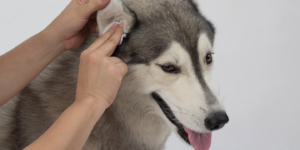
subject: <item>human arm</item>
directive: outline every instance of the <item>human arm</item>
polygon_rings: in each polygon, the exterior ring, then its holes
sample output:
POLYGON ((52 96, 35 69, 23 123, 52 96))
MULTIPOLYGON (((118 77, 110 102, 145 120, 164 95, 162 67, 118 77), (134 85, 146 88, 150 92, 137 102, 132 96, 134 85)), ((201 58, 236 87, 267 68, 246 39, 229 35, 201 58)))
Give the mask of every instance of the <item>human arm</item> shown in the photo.
POLYGON ((85 3, 81 0, 72 0, 68 6, 65 9, 49 26, 39 33, 35 35, 0 57, 0 106, 1 106, 22 90, 27 85, 42 72, 45 67, 61 54, 67 50, 77 47, 82 44, 85 38, 89 33, 93 33, 97 31, 97 27, 95 15, 91 15, 98 10, 103 8, 111 1, 107 0, 106 1, 98 0, 91 0, 87 3, 85 3))
POLYGON ((75 102, 62 113, 62 114, 48 130, 37 140, 24 149, 27 150, 36 150, 40 149, 47 150, 53 149, 57 150, 74 149, 81 149, 87 139, 95 124, 103 113, 110 105, 114 100, 123 77, 127 71, 127 67, 125 63, 119 59, 114 57, 110 57, 116 47, 120 41, 121 37, 124 33, 122 28, 124 24, 123 22, 118 29, 111 29, 99 38, 86 50, 81 54, 75 102))

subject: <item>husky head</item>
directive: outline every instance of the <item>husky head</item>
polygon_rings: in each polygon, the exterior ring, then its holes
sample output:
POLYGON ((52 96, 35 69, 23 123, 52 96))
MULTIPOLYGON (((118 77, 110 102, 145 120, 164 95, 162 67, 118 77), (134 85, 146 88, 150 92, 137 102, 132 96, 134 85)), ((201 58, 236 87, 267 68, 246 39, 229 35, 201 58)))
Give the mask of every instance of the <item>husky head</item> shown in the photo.
POLYGON ((214 63, 213 58, 213 44, 215 31, 213 25, 200 14, 196 3, 192 0, 112 0, 107 8, 98 12, 98 23, 100 33, 104 31, 104 28, 112 22, 119 22, 125 19, 125 32, 127 32, 127 38, 123 41, 122 45, 117 48, 114 54, 128 64, 129 68, 129 74, 135 78, 131 84, 137 87, 135 92, 148 95, 155 101, 162 110, 163 114, 170 122, 176 126, 177 133, 188 143, 192 145, 197 150, 205 150, 209 148, 211 137, 211 131, 222 128, 229 120, 222 105, 213 89, 211 78, 211 71, 214 63))

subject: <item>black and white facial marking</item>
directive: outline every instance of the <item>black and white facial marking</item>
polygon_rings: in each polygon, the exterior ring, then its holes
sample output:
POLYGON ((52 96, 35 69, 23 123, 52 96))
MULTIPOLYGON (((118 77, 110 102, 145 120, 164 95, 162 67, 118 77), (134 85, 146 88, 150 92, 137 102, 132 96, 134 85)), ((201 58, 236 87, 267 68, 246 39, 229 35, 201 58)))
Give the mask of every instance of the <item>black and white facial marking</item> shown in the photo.
POLYGON ((187 140, 187 133, 181 128, 184 126, 196 132, 203 133, 210 132, 223 126, 227 121, 223 114, 222 120, 220 117, 216 119, 213 114, 225 113, 224 109, 213 89, 211 78, 211 71, 213 64, 213 51, 212 47, 214 39, 214 27, 199 12, 193 0, 153 0, 149 1, 143 0, 123 0, 125 7, 129 10, 132 17, 134 21, 127 36, 122 45, 117 48, 114 54, 128 64, 129 68, 128 74, 135 80, 136 92, 142 94, 151 96, 155 100, 162 110, 166 118, 178 128, 178 132, 185 141, 190 142, 187 140))
MULTIPOLYGON (((130 65, 131 74, 138 84, 139 93, 150 94, 160 107, 167 119, 177 127, 177 133, 189 144, 188 137, 182 126, 184 126, 198 133, 207 133, 220 128, 224 126, 225 123, 217 121, 221 119, 217 119, 212 115, 223 112, 226 113, 213 90, 211 78, 211 73, 213 62, 212 53, 213 53, 211 44, 205 33, 201 33, 198 39, 197 45, 198 57, 194 57, 179 43, 175 41, 171 43, 164 53, 152 61, 146 64, 138 64, 130 65), (198 58, 198 65, 193 64, 193 58, 198 58), (197 70, 196 67, 200 67, 197 70), (200 71, 197 74, 196 71, 200 71)), ((223 117, 224 122, 228 121, 223 117)))
POLYGON ((157 93, 153 92, 152 95, 153 99, 155 100, 162 110, 165 115, 169 120, 169 121, 177 127, 177 132, 183 139, 185 141, 189 144, 190 144, 188 137, 188 135, 184 130, 183 125, 179 122, 181 121, 178 121, 171 109, 168 105, 157 93))

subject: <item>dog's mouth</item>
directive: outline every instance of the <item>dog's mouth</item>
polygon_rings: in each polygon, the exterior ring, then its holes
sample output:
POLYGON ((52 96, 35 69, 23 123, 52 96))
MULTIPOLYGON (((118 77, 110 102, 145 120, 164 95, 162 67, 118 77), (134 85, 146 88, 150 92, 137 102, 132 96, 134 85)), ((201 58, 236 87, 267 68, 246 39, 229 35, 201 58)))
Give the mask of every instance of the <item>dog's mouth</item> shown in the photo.
POLYGON ((162 98, 157 93, 153 92, 152 95, 153 99, 157 102, 160 107, 165 115, 169 120, 172 123, 177 127, 177 131, 178 133, 182 138, 185 141, 189 144, 193 146, 195 150, 207 150, 210 148, 211 142, 211 138, 212 134, 210 133, 198 133, 194 131, 191 130, 183 125, 175 116, 170 108, 162 98))

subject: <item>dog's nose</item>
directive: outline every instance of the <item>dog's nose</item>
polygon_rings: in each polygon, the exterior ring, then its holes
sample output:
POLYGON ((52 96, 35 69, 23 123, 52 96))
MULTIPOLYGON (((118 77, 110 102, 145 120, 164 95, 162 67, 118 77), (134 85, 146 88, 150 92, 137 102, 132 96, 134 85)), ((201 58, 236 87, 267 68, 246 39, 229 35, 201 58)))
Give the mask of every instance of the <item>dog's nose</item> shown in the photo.
POLYGON ((225 124, 229 122, 229 119, 226 113, 222 112, 218 113, 214 113, 214 114, 210 116, 205 119, 205 125, 207 129, 211 131, 221 129, 225 124))

